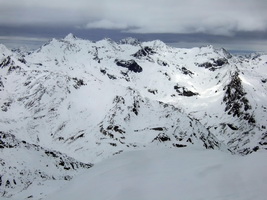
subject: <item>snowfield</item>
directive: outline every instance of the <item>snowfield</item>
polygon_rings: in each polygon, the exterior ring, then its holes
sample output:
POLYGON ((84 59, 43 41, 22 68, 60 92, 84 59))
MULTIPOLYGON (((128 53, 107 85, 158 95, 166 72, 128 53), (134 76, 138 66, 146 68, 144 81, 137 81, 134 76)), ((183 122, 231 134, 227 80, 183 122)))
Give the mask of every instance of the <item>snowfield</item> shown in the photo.
POLYGON ((61 189, 50 195, 44 199, 51 200, 90 200, 160 200, 164 199, 169 200, 175 200, 179 199, 186 200, 266 200, 267 176, 266 170, 267 166, 267 155, 265 152, 249 155, 244 157, 240 156, 232 155, 218 151, 189 148, 169 149, 163 149, 143 150, 127 152, 104 161, 97 164, 87 172, 78 176, 61 189))

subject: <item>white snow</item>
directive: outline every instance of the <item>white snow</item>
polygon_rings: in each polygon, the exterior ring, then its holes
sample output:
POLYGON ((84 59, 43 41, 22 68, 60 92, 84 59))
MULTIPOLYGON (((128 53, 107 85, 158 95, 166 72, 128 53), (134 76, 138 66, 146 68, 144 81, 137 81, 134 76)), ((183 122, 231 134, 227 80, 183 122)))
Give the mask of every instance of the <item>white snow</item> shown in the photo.
POLYGON ((218 151, 187 148, 182 148, 178 149, 160 149, 133 151, 121 154, 97 164, 87 172, 78 176, 53 194, 49 195, 46 200, 57 200, 61 199, 68 200, 87 200, 89 199, 100 200, 163 200, 162 199, 175 200, 179 199, 186 200, 266 200, 267 176, 266 172, 267 164, 267 156, 265 152, 251 155, 245 157, 235 156, 218 151))

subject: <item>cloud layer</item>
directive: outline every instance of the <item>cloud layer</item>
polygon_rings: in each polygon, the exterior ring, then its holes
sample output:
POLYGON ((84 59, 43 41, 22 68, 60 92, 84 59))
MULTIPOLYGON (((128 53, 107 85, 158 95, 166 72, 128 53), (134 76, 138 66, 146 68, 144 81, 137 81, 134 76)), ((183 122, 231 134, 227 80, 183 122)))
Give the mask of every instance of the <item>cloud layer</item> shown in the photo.
POLYGON ((4 0, 0 0, 0 25, 19 26, 29 25, 48 26, 73 26, 86 29, 98 28, 109 29, 119 29, 126 32, 133 33, 200 33, 229 36, 242 31, 267 31, 267 17, 266 13, 267 7, 267 0, 200 0, 140 0, 116 0, 112 1, 108 0, 78 0, 74 1, 68 0, 48 0, 44 1, 24 0, 14 0, 10 1, 4 0))
POLYGON ((190 47, 210 44, 220 47, 228 47, 229 49, 244 50, 267 51, 267 17, 266 13, 267 7, 267 0, 152 0, 74 0, 48 0, 44 1, 30 0, 0 0, 0 42, 12 47, 27 45, 36 47, 42 44, 45 38, 62 38, 71 32, 79 37, 92 40, 97 40, 107 37, 117 40, 127 37, 135 37, 143 41, 148 40, 159 39, 167 43, 182 47, 190 47))

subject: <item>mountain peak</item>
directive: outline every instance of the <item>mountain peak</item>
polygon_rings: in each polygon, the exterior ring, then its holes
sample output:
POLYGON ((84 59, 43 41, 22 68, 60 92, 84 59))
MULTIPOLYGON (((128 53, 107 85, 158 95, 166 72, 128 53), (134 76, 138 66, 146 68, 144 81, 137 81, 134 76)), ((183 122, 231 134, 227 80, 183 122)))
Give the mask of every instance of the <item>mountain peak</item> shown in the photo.
POLYGON ((12 54, 12 53, 5 45, 1 44, 0 45, 0 61, 1 63, 1 59, 7 56, 13 55, 12 54))
POLYGON ((221 48, 220 50, 225 57, 229 59, 230 58, 233 56, 226 50, 227 49, 221 48))
POLYGON ((111 44, 117 43, 115 41, 110 38, 104 38, 103 41, 106 41, 111 44))
POLYGON ((73 40, 78 38, 74 35, 75 34, 70 33, 63 39, 66 40, 73 40))
POLYGON ((0 43, 0 52, 2 53, 7 52, 11 52, 5 45, 0 43))

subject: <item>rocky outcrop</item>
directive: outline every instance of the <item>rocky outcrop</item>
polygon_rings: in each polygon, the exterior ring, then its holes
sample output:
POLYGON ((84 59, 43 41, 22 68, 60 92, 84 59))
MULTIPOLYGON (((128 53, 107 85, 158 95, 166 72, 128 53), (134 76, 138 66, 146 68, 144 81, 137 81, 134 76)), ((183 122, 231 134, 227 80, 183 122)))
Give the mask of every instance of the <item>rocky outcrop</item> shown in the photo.
POLYGON ((142 67, 141 66, 137 64, 135 60, 126 60, 128 61, 116 59, 115 61, 116 65, 122 67, 126 68, 130 71, 137 73, 139 73, 143 71, 142 67))
POLYGON ((226 105, 225 110, 226 111, 228 115, 232 115, 234 117, 242 118, 252 124, 256 122, 252 113, 251 115, 248 111, 252 109, 252 108, 249 101, 246 97, 246 93, 243 88, 241 80, 239 77, 239 73, 238 72, 234 72, 231 76, 231 80, 229 84, 224 87, 225 94, 223 100, 226 105))

